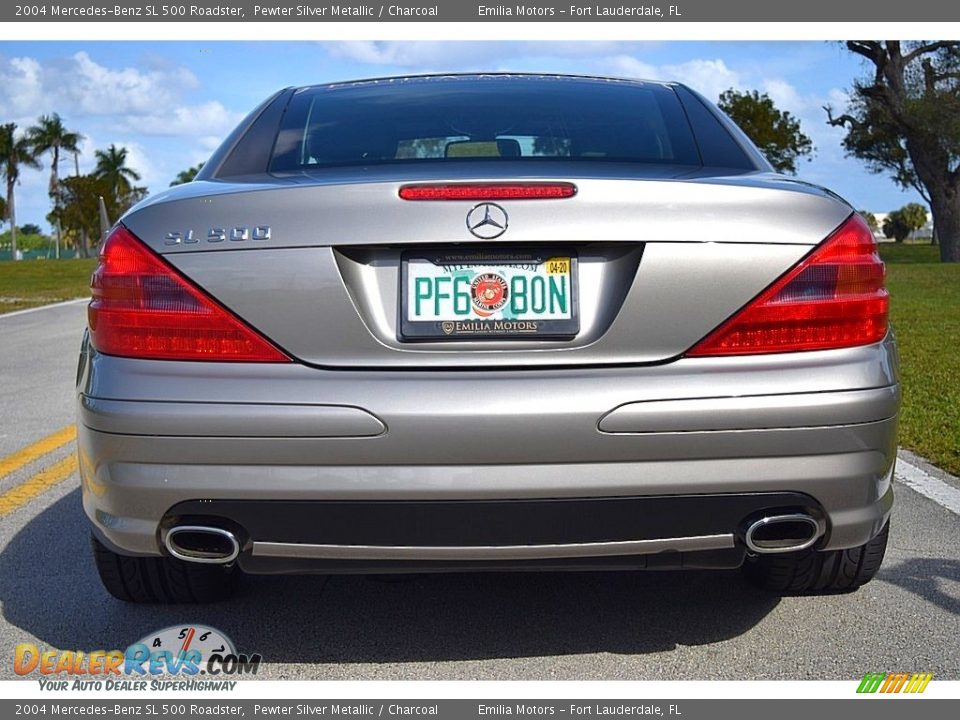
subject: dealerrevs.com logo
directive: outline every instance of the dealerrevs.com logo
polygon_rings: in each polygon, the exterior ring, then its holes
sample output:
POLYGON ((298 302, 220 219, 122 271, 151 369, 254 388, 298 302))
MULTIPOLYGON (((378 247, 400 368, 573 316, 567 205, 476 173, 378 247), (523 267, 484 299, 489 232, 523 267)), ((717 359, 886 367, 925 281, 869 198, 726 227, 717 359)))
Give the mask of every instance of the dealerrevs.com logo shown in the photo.
POLYGON ((148 690, 232 690, 236 684, 232 677, 257 674, 262 659, 261 655, 238 653, 232 641, 218 629, 202 625, 169 626, 150 634, 123 650, 97 650, 93 651, 42 649, 32 643, 17 644, 14 655, 14 672, 20 676, 36 676, 43 690, 101 690, 142 692, 148 690))

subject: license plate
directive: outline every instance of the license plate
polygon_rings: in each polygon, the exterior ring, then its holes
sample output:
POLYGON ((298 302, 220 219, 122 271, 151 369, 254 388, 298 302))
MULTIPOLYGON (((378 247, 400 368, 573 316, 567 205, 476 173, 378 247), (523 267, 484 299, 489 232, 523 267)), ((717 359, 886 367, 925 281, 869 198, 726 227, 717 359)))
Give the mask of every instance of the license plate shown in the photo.
POLYGON ((520 251, 488 251, 406 252, 401 258, 400 309, 400 338, 406 340, 429 339, 469 340, 478 339, 571 338, 579 331, 577 272, 577 257, 569 251, 524 250, 520 251))

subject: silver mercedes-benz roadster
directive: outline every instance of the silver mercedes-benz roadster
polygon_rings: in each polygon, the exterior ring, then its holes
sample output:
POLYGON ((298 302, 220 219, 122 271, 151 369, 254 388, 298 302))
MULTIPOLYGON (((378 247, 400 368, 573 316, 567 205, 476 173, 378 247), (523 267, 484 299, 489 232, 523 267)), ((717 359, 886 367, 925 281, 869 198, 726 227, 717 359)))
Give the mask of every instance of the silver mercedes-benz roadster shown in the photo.
POLYGON ((871 231, 847 203, 826 189, 775 174, 756 148, 718 109, 682 84, 565 76, 478 74, 388 78, 283 89, 254 110, 215 152, 194 182, 152 196, 123 215, 101 247, 78 372, 79 447, 84 509, 92 526, 95 563, 109 593, 131 602, 205 602, 228 594, 242 573, 393 573, 484 570, 742 568, 753 583, 777 593, 834 592, 857 589, 878 571, 887 541, 900 390, 882 266, 871 231))

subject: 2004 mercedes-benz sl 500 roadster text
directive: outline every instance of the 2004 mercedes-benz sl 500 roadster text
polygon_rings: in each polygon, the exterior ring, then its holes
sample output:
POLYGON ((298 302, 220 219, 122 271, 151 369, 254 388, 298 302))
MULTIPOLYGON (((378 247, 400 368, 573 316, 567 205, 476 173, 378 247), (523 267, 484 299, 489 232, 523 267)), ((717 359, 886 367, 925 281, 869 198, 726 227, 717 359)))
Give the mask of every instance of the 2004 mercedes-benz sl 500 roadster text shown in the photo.
POLYGON ((226 595, 242 573, 376 573, 481 570, 737 568, 768 591, 794 593, 851 590, 870 580, 882 563, 891 508, 900 386, 882 265, 871 230, 844 200, 822 188, 777 175, 749 141, 715 106, 681 84, 564 76, 487 74, 389 78, 284 89, 252 112, 212 156, 195 181, 152 196, 125 213, 102 245, 78 372, 79 443, 84 508, 93 528, 96 565, 108 591, 135 603, 205 601, 226 595))

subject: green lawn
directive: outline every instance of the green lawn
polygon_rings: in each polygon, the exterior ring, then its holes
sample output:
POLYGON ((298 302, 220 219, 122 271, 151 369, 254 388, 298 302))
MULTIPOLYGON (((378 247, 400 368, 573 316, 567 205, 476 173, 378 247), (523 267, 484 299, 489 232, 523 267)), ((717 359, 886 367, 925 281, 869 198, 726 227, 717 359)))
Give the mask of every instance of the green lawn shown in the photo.
POLYGON ((884 243, 880 244, 880 252, 885 262, 889 264, 896 264, 939 263, 939 247, 931 245, 927 242, 914 244, 910 243, 884 243))
POLYGON ((887 264, 888 286, 891 293, 891 317, 899 346, 904 400, 900 423, 900 444, 927 458, 936 465, 954 474, 960 474, 960 264, 939 265, 937 249, 926 245, 894 245, 882 244, 881 254, 887 264))
POLYGON ((92 259, 48 260, 25 260, 18 262, 0 262, 0 313, 4 313, 75 298, 89 296, 89 282, 96 260, 92 259))

